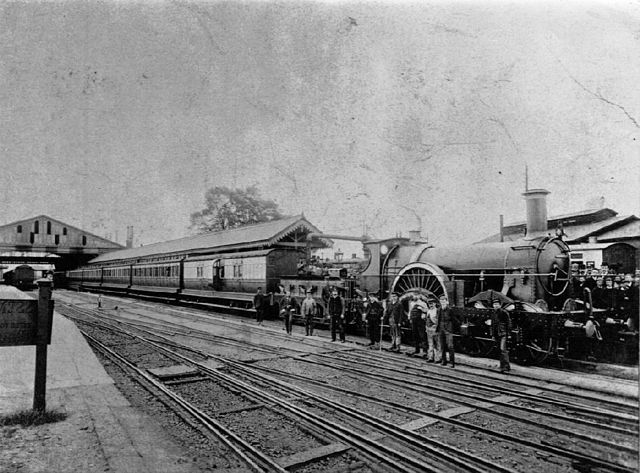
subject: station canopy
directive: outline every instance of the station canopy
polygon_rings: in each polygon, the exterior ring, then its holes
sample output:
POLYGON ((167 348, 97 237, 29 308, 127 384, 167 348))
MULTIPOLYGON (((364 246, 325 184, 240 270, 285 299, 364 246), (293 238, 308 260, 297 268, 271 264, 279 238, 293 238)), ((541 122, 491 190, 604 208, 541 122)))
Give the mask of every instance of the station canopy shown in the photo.
MULTIPOLYGON (((167 260, 187 256, 248 251, 263 249, 290 248, 306 249, 307 244, 306 238, 309 233, 322 233, 303 216, 294 216, 285 218, 223 231, 210 232, 174 240, 110 252, 99 256, 90 261, 90 264, 100 263, 145 260, 167 260)), ((332 240, 319 238, 313 240, 312 248, 325 248, 333 245, 332 240)))

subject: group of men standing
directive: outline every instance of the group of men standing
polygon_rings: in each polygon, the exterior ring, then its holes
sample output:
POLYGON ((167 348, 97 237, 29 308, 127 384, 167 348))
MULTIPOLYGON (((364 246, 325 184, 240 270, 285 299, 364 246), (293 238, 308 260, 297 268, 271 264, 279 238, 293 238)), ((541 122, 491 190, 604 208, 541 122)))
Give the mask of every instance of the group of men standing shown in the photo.
MULTIPOLYGON (((417 356, 423 349, 425 361, 439 363, 445 366, 449 364, 455 368, 455 353, 453 339, 455 325, 460 323, 456 313, 450 309, 447 298, 443 296, 437 301, 431 297, 426 302, 417 296, 413 296, 409 302, 409 320, 411 324, 415 352, 406 354, 417 356)), ((379 300, 370 294, 365 295, 363 317, 367 324, 370 340, 369 346, 377 347, 381 340, 380 329, 382 325, 389 325, 391 344, 390 351, 401 352, 401 327, 405 312, 404 306, 398 297, 398 293, 392 293, 385 309, 379 300)), ((510 370, 508 340, 512 327, 510 315, 502 306, 498 299, 493 299, 493 313, 491 326, 493 339, 500 349, 500 371, 507 374, 510 370)))
MULTIPOLYGON (((415 352, 406 354, 417 356, 423 349, 425 361, 455 366, 455 353, 453 339, 455 325, 461 322, 449 306, 446 296, 440 297, 438 301, 430 297, 426 302, 417 296, 413 296, 409 302, 409 319, 412 329, 415 352)), ((366 322, 370 340, 369 346, 376 347, 381 343, 381 326, 388 326, 391 340, 390 351, 401 352, 402 333, 401 328, 406 313, 403 304, 399 299, 398 294, 393 292, 385 306, 374 296, 366 293, 363 301, 361 313, 366 322)), ((286 332, 291 335, 294 315, 300 312, 305 322, 305 336, 313 336, 314 318, 320 310, 311 292, 307 290, 305 298, 301 305, 287 291, 280 303, 280 314, 283 318, 286 332)), ((508 312, 502 308, 499 300, 493 299, 492 337, 500 349, 500 371, 506 373, 510 371, 508 348, 508 338, 511 332, 511 320, 508 312)), ((345 342, 345 312, 347 308, 344 299, 334 287, 325 306, 330 319, 331 340, 345 342)), ((259 287, 254 300, 257 321, 261 326, 267 302, 259 287)))
MULTIPOLYGON (((424 357, 429 362, 437 362, 447 365, 447 352, 449 355, 449 361, 452 367, 455 367, 455 354, 453 344, 453 327, 455 316, 448 306, 446 297, 440 298, 438 306, 432 298, 426 303, 415 295, 409 303, 409 319, 411 323, 415 348, 414 355, 419 355, 422 348, 425 353, 424 357)), ((370 339, 370 346, 376 347, 380 341, 380 331, 381 325, 389 325, 391 344, 390 351, 400 352, 402 337, 401 328, 405 313, 404 307, 397 293, 392 293, 385 309, 379 300, 371 295, 365 295, 363 316, 367 323, 370 339)))

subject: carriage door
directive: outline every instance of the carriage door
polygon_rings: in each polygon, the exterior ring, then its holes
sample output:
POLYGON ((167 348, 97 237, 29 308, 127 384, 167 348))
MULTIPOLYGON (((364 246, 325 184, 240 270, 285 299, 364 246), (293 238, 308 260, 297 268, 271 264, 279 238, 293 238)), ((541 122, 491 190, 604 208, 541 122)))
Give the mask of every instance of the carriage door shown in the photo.
POLYGON ((218 291, 222 290, 222 284, 224 276, 224 267, 220 259, 218 259, 213 262, 213 279, 212 283, 214 291, 218 291))

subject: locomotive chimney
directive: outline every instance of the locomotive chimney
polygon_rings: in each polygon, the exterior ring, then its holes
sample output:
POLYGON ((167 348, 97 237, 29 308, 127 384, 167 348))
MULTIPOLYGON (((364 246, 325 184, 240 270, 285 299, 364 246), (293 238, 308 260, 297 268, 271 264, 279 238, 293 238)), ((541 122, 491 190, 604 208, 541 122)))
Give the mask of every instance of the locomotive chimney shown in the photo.
POLYGON ((534 233, 543 232, 547 230, 547 214, 546 197, 550 192, 544 189, 530 189, 523 193, 526 200, 526 206, 527 220, 526 224, 527 228, 527 235, 534 233))

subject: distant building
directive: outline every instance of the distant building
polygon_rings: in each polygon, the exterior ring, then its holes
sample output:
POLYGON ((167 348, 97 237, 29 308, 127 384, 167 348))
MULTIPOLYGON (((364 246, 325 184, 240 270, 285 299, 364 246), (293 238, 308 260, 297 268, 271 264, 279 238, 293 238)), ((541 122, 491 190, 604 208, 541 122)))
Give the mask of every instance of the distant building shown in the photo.
POLYGON ((121 245, 45 215, 40 215, 35 217, 17 221, 0 226, 0 264, 4 265, 17 264, 35 264, 54 265, 58 271, 76 267, 85 264, 90 260, 104 253, 123 248, 121 245))
MULTIPOLYGON (((640 219, 634 215, 620 216, 614 210, 607 208, 580 211, 581 212, 551 217, 547 219, 547 233, 552 235, 563 233, 563 239, 570 245, 572 262, 577 263, 584 267, 593 266, 599 268, 606 265, 618 272, 633 272, 640 267, 640 219)), ((504 241, 514 241, 525 236, 526 222, 522 221, 505 225, 502 230, 502 237, 504 241)), ((499 233, 477 243, 499 242, 501 237, 499 233)))

